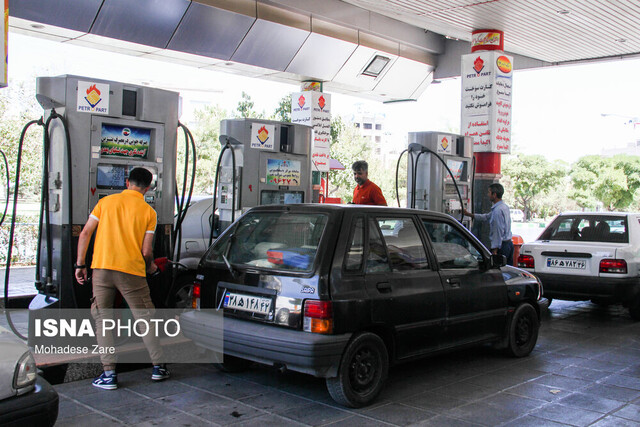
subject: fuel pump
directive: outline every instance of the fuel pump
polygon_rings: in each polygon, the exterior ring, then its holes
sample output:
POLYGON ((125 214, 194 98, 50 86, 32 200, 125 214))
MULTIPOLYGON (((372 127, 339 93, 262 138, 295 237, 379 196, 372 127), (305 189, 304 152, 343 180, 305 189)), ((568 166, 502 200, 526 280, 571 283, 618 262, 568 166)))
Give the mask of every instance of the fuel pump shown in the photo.
POLYGON ((223 146, 217 165, 213 211, 218 208, 220 223, 211 230, 213 236, 214 228, 220 233, 225 229, 243 212, 249 208, 260 205, 277 204, 312 203, 311 161, 312 129, 307 126, 284 122, 253 119, 231 119, 221 121, 220 130, 220 141, 223 146))
POLYGON ((30 303, 30 311, 48 307, 69 308, 86 308, 90 306, 91 286, 79 286, 75 280, 73 267, 79 234, 91 211, 102 197, 119 192, 126 188, 126 180, 130 170, 136 167, 144 167, 153 173, 153 182, 144 199, 157 211, 157 227, 155 235, 154 253, 157 257, 170 255, 171 234, 174 214, 175 166, 179 97, 177 93, 159 89, 70 75, 37 78, 36 98, 44 109, 44 121, 50 125, 45 127, 44 190, 42 196, 46 202, 43 210, 46 226, 40 238, 36 277, 46 278, 45 283, 36 283, 39 293, 30 303), (50 121, 51 116, 62 119, 50 121))
POLYGON ((462 209, 471 206, 473 182, 472 170, 473 160, 473 138, 453 134, 438 132, 411 132, 408 136, 408 165, 407 202, 408 206, 419 209, 438 211, 449 214, 460 220, 464 225, 470 228, 470 221, 463 216, 462 209))

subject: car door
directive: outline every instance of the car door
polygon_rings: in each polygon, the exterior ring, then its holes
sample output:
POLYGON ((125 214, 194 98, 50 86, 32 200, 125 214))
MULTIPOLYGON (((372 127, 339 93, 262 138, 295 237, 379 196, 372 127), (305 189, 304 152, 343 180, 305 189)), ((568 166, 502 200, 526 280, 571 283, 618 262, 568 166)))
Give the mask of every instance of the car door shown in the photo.
POLYGON ((437 261, 446 299, 446 337, 443 344, 451 346, 484 340, 502 335, 504 331, 508 301, 507 288, 500 270, 486 268, 489 265, 487 251, 482 249, 481 244, 462 229, 460 225, 445 219, 423 217, 422 221, 430 240, 437 261))
POLYGON ((438 347, 440 343, 440 335, 445 312, 444 293, 439 275, 432 267, 432 262, 427 255, 424 244, 413 216, 385 215, 369 216, 367 231, 368 242, 365 253, 365 280, 367 292, 372 301, 372 319, 374 323, 388 325, 393 329, 396 341, 397 358, 409 357, 438 347))

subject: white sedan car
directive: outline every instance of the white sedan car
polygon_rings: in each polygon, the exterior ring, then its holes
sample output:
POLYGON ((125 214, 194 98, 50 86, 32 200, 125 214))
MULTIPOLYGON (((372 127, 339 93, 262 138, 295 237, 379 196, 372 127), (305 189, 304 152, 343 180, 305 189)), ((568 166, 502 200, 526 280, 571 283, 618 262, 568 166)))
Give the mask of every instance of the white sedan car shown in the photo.
POLYGON ((545 296, 550 299, 575 300, 590 300, 599 304, 607 304, 618 303, 628 307, 632 318, 640 321, 640 214, 610 212, 588 213, 562 213, 554 219, 535 242, 524 244, 521 249, 517 265, 536 275, 542 282, 545 296))
MULTIPOLYGON (((58 413, 59 397, 54 388, 43 378, 38 375, 34 358, 24 342, 14 336, 11 332, 0 326, 0 425, 16 427, 37 426, 54 426, 58 413)), ((4 315, 1 311, 0 315, 4 315)))

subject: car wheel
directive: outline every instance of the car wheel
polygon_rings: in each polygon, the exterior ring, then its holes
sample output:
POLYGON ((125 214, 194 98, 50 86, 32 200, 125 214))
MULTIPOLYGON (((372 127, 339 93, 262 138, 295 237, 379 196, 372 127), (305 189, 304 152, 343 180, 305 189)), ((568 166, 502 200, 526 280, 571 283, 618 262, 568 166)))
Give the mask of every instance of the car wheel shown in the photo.
POLYGON ((223 372, 232 373, 243 372, 247 370, 250 366, 252 362, 248 360, 228 355, 224 355, 223 362, 221 363, 214 363, 214 366, 219 370, 223 372))
POLYGON ((169 294, 169 307, 181 309, 191 308, 192 304, 193 288, 195 277, 194 273, 188 272, 190 273, 183 273, 178 276, 169 294))
POLYGON ((513 357, 523 357, 529 355, 535 346, 537 341, 539 327, 539 323, 536 311, 532 305, 528 303, 522 303, 515 311, 508 329, 509 333, 507 350, 513 357))
POLYGON ((327 388, 332 398, 338 403, 344 406, 356 408, 365 406, 374 400, 381 390, 388 373, 389 360, 386 346, 380 337, 372 333, 362 333, 355 336, 347 346, 342 357, 338 371, 338 376, 334 378, 326 378, 327 388))

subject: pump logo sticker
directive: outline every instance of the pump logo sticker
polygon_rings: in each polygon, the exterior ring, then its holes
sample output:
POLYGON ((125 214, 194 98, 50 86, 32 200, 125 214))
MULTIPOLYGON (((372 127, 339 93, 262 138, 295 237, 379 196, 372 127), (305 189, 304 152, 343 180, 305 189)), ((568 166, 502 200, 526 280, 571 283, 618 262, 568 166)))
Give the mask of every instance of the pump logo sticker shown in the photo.
POLYGON ((109 85, 107 84, 78 81, 77 104, 77 111, 82 112, 104 114, 109 114, 109 85))
POLYGON ((480 56, 479 56, 475 59, 473 68, 477 75, 481 75, 480 74, 484 68, 484 62, 480 56))
POLYGON ((301 109, 305 106, 306 100, 304 96, 302 94, 298 99, 298 105, 301 109))
POLYGON ((451 141, 450 136, 444 135, 439 135, 438 138, 437 152, 439 153, 450 154, 452 153, 451 146, 451 141))
POLYGON ((254 148, 264 150, 273 150, 274 146, 275 125, 269 125, 256 123, 251 126, 251 148, 254 148))
POLYGON ((324 96, 320 96, 318 100, 318 104, 321 110, 323 110, 326 104, 326 102, 324 96))

